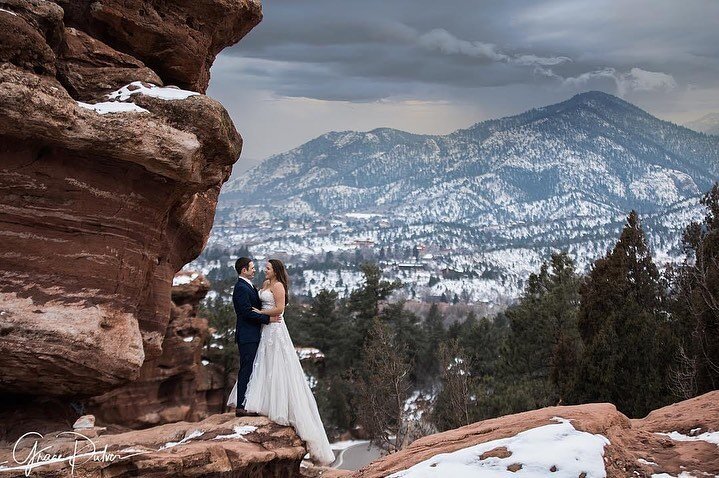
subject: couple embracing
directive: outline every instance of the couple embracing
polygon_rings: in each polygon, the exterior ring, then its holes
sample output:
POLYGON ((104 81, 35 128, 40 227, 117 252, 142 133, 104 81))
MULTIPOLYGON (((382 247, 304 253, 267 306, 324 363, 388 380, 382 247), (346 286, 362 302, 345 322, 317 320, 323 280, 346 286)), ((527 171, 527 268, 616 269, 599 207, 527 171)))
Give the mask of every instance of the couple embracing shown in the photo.
POLYGON ((312 391, 309 387, 283 318, 288 294, 288 277, 283 262, 270 258, 265 269, 266 279, 259 292, 252 282, 256 272, 254 263, 250 258, 242 257, 236 261, 235 267, 239 276, 233 292, 233 303, 237 318, 235 338, 239 348, 240 368, 237 381, 228 400, 228 406, 236 406, 236 416, 249 416, 264 415, 278 424, 293 426, 301 439, 305 441, 309 453, 312 459, 322 464, 332 463, 335 458, 326 436, 312 391))

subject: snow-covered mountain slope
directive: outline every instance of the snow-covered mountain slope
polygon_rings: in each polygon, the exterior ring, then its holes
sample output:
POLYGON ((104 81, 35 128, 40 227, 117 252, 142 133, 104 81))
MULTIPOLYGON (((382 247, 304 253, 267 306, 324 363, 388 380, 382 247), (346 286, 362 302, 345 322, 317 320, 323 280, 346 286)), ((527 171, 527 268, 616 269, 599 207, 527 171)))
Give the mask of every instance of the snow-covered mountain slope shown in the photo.
MULTIPOLYGON (((587 91, 568 100, 511 117, 486 121, 444 136, 418 135, 390 129, 378 129, 368 132, 330 132, 286 153, 272 156, 257 167, 225 185, 220 198, 212 242, 233 246, 248 244, 257 255, 280 255, 298 264, 309 257, 315 264, 325 253, 371 249, 378 258, 391 249, 387 265, 393 275, 411 284, 413 297, 460 296, 468 300, 498 303, 519 293, 529 272, 535 272, 552 251, 568 250, 582 270, 614 244, 630 210, 638 210, 659 262, 675 261, 682 255, 679 240, 685 224, 703 215, 698 200, 719 177, 719 138, 660 120, 613 95, 587 91), (429 256, 413 265, 402 264, 404 251, 418 246, 429 256)), ((321 272, 307 280, 307 291, 325 282, 321 272)), ((332 278, 340 292, 351 281, 332 278)))
POLYGON ((619 98, 600 92, 587 92, 557 104, 498 120, 489 120, 444 136, 417 135, 390 129, 379 129, 364 133, 352 132, 330 132, 286 153, 273 156, 223 189, 221 202, 244 206, 262 206, 273 218, 321 217, 327 213, 377 212, 406 218, 410 222, 450 222, 476 226, 543 221, 571 217, 623 214, 633 208, 643 212, 654 212, 707 190, 713 179, 719 177, 719 140, 658 119, 619 98))

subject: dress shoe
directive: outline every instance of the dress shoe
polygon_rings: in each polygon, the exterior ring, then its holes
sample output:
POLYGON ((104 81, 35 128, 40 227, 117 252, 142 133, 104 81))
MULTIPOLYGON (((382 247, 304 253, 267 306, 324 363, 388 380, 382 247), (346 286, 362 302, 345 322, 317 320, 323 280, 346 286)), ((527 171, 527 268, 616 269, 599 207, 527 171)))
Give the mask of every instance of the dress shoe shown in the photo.
POLYGON ((236 417, 251 416, 249 417, 255 416, 259 416, 259 414, 257 413, 248 411, 244 409, 239 409, 238 407, 235 412, 236 417))

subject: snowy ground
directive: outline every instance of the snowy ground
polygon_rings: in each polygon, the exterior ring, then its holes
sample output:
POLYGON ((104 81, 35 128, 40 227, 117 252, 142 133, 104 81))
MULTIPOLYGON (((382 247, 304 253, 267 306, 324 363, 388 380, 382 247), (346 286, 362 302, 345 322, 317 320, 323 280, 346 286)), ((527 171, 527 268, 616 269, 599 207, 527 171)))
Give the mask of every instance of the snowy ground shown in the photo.
POLYGON ((576 430, 568 420, 555 416, 556 423, 527 430, 509 438, 494 440, 450 453, 443 453, 415 465, 406 470, 392 474, 389 478, 422 478, 437 477, 466 478, 479 476, 488 477, 515 477, 519 475, 530 478, 540 477, 575 478, 583 474, 588 478, 606 478, 603 458, 605 446, 610 444, 606 437, 576 430), (492 457, 480 459, 481 454, 503 446, 512 454, 506 458, 492 457), (507 468, 513 465, 521 465, 521 470, 513 472, 507 468))

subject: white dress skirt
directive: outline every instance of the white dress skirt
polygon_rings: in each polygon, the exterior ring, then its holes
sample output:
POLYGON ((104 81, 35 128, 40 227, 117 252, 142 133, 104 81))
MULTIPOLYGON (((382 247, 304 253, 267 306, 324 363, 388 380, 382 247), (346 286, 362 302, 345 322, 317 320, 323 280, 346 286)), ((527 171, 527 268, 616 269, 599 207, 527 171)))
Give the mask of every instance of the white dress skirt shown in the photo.
MULTIPOLYGON (((262 325, 262 332, 250 379, 247 386, 244 407, 247 411, 255 412, 267 417, 278 424, 293 426, 301 439, 305 442, 311 458, 315 461, 325 465, 332 463, 335 459, 321 420, 314 396, 308 384, 303 370, 286 326, 284 321, 262 325)), ((259 293, 263 310, 276 307, 272 291, 263 289, 259 293)), ((235 385, 228 400, 228 406, 237 406, 237 385, 235 385)))

